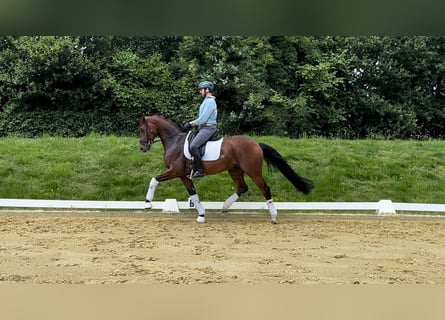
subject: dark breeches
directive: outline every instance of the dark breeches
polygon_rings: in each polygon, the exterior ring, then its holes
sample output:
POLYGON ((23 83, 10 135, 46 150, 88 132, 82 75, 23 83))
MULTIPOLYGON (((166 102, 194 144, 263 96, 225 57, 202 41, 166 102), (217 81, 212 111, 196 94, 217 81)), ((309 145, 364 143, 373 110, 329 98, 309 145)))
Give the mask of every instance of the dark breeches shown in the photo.
POLYGON ((216 126, 206 126, 208 127, 203 127, 199 129, 199 131, 196 136, 192 141, 190 145, 190 150, 192 154, 194 154, 199 151, 199 148, 206 142, 210 139, 217 130, 216 126))

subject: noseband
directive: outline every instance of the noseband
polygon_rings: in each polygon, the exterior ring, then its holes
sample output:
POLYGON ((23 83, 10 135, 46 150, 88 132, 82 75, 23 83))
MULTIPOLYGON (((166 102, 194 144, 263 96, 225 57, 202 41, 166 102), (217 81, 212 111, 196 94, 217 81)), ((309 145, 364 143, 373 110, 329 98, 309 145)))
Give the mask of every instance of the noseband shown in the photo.
POLYGON ((152 138, 152 131, 148 126, 148 120, 144 118, 145 135, 146 139, 141 139, 139 140, 140 144, 144 145, 147 149, 148 150, 150 149, 152 144, 156 142, 152 138))
POLYGON ((153 134, 153 132, 150 128, 149 130, 148 121, 146 118, 144 118, 145 134, 146 139, 140 139, 139 141, 141 145, 144 145, 147 150, 150 150, 151 147, 154 143, 167 140, 175 136, 177 136, 180 131, 174 133, 166 137, 159 137, 159 140, 154 140, 154 138, 152 138, 153 134))

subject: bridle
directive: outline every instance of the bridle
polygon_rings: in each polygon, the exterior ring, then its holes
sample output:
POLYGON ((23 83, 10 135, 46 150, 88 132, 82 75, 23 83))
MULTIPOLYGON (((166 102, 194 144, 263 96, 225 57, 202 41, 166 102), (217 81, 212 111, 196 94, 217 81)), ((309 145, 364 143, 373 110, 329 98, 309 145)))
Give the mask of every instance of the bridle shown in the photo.
POLYGON ((153 136, 153 132, 150 128, 149 130, 148 121, 144 116, 144 123, 145 135, 146 139, 141 139, 139 140, 140 144, 144 146, 147 151, 150 150, 151 146, 155 143, 171 138, 177 135, 180 132, 176 132, 168 136, 163 138, 159 137, 159 139, 157 140, 155 140, 151 137, 153 136))
POLYGON ((140 144, 144 146, 147 151, 150 150, 151 146, 156 142, 158 142, 161 140, 154 141, 153 137, 152 139, 152 134, 153 132, 150 128, 149 130, 148 121, 144 116, 144 121, 145 135, 146 139, 141 139, 139 140, 140 144))

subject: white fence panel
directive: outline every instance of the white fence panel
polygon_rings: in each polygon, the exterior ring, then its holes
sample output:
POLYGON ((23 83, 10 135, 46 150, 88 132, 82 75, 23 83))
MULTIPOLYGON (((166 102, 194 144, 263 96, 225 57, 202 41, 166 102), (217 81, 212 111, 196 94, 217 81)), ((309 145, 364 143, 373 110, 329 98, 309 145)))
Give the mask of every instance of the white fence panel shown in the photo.
MULTIPOLYGON (((190 205, 190 201, 178 201, 175 199, 167 199, 164 201, 157 201, 151 202, 151 205, 143 201, 98 201, 76 200, 50 200, 28 199, 0 199, 0 207, 9 208, 38 208, 61 209, 100 209, 143 210, 149 208, 166 212, 179 212, 180 210, 193 209, 190 205)), ((374 211, 378 214, 394 214, 398 211, 439 212, 445 212, 445 204, 400 203, 389 200, 381 200, 377 202, 275 202, 277 210, 291 210, 302 211, 306 210, 315 211, 346 211, 350 210, 357 211, 374 211)), ((235 202, 229 210, 268 210, 267 206, 265 202, 235 202)), ((219 210, 223 207, 223 202, 201 202, 205 209, 212 210, 219 210)))
POLYGON ((445 212, 445 204, 436 204, 414 203, 400 203, 394 202, 393 205, 395 209, 395 210, 402 211, 408 211, 427 212, 445 212))

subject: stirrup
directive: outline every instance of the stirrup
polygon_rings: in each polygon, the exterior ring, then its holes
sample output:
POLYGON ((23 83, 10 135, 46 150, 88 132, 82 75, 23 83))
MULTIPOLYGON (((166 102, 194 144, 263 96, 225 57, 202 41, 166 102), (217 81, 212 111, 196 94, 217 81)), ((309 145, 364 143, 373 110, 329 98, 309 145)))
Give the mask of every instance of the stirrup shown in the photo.
POLYGON ((204 174, 202 170, 196 170, 198 171, 192 170, 191 169, 191 173, 189 175, 185 176, 189 179, 203 178, 204 176, 204 174))
POLYGON ((190 175, 190 179, 203 178, 204 176, 204 175, 203 171, 198 169, 198 170, 195 171, 193 170, 190 175))

